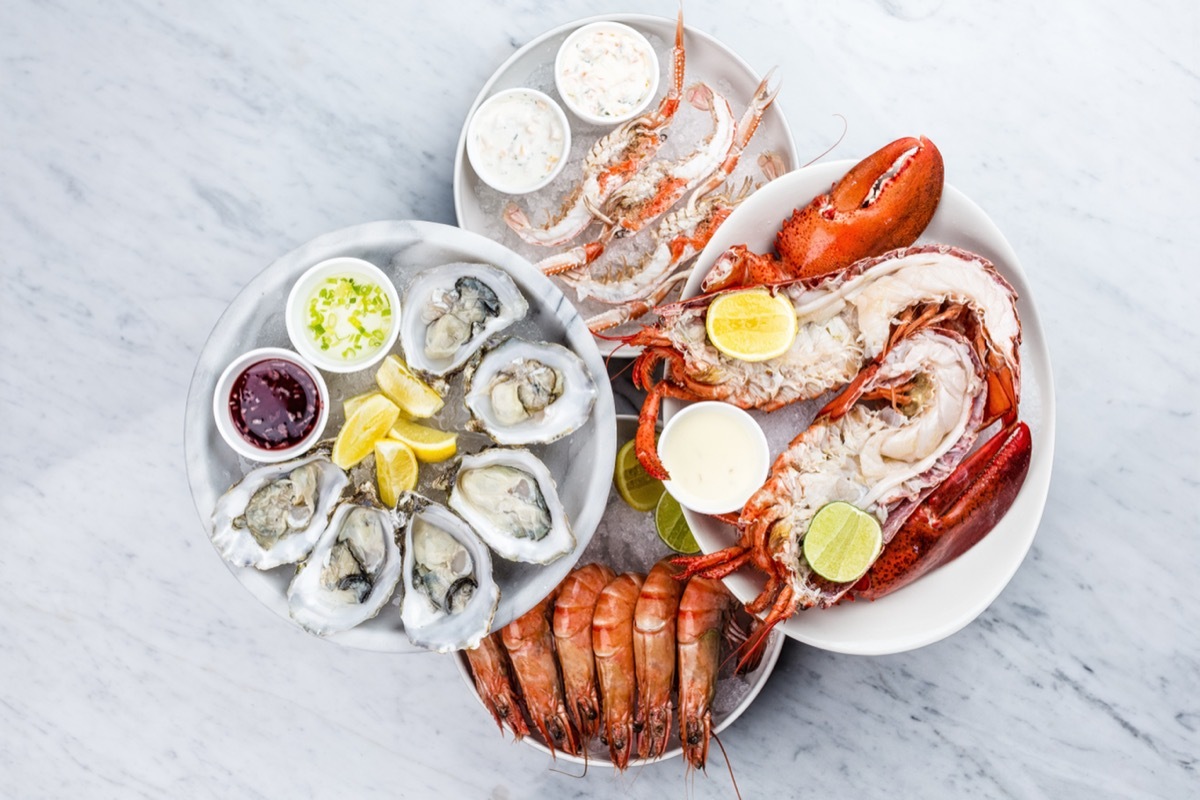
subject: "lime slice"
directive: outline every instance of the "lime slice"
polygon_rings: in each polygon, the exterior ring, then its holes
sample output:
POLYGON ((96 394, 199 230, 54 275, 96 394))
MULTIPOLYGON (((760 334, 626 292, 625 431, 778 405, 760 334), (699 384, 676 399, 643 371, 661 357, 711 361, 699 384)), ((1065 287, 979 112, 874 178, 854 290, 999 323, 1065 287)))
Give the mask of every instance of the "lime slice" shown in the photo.
POLYGON ((679 502, 669 493, 664 492, 658 502, 655 511, 655 526, 660 539, 674 551, 684 554, 695 554, 700 552, 700 548, 684 516, 679 502))
POLYGON ((621 447, 617 455, 614 473, 614 481, 619 494, 628 505, 637 511, 645 512, 654 510, 665 490, 662 482, 650 476, 641 465, 636 454, 634 440, 630 440, 621 447))
POLYGON ((791 347, 797 333, 797 320, 794 307, 787 297, 759 288, 718 295, 710 305, 706 315, 706 333, 713 346, 730 358, 751 362, 765 361, 783 354, 791 347))
POLYGON ((838 583, 846 583, 856 580, 863 575, 880 554, 882 547, 882 535, 879 523, 874 516, 846 502, 836 501, 823 506, 813 517, 803 541, 803 553, 811 568, 823 578, 838 583))
POLYGON ((457 434, 422 425, 400 417, 392 427, 388 435, 392 438, 405 443, 422 462, 436 462, 443 461, 455 455, 457 434))
POLYGON ((399 408, 386 397, 382 395, 375 395, 361 401, 344 423, 335 440, 330 460, 343 469, 348 469, 358 463, 373 451, 375 442, 385 436, 400 414, 399 408))
POLYGON ((407 445, 400 441, 384 438, 375 442, 374 447, 376 472, 380 500, 389 508, 394 507, 400 495, 416 487, 418 475, 418 462, 415 454, 407 445))
POLYGON ((406 416, 416 419, 432 417, 443 407, 443 401, 436 391, 414 375, 400 357, 394 354, 387 357, 376 372, 376 382, 382 392, 396 404, 406 416))

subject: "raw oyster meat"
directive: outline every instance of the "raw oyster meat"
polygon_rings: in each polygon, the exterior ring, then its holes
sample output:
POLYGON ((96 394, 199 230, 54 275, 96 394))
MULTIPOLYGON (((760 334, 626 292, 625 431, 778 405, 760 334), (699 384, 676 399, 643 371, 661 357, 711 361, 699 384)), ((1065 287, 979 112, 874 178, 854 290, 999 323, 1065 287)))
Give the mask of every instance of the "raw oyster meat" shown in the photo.
POLYGON ((287 594, 290 616, 300 625, 314 634, 325 635, 346 630, 375 616, 392 595, 401 574, 401 555, 396 539, 396 520, 391 512, 379 505, 372 484, 364 484, 355 496, 340 503, 333 513, 328 526, 306 561, 300 565, 288 588, 287 594))
POLYGON ((561 345, 510 338, 488 352, 482 359, 470 379, 465 401, 474 418, 473 426, 484 431, 498 444, 511 445, 552 442, 575 431, 587 421, 596 398, 596 386, 582 358, 561 345))
POLYGON ((411 493, 401 500, 398 509, 409 517, 404 530, 404 556, 402 577, 404 592, 401 614, 406 634, 414 644, 441 652, 474 647, 490 632, 500 594, 492 572, 492 562, 489 550, 465 521, 446 507, 411 493))
POLYGON ((401 319, 401 342, 408 365, 426 374, 439 377, 458 369, 478 350, 487 339, 525 316, 528 309, 527 301, 510 277, 500 269, 485 264, 453 263, 426 270, 417 275, 405 290, 401 319))
POLYGON ((301 560, 307 556, 323 532, 349 481, 345 472, 331 462, 328 447, 320 447, 295 460, 263 466, 251 471, 219 499, 212 515, 211 540, 221 556, 232 565, 242 567, 252 566, 264 570, 301 560))
POLYGON ((461 458, 450 492, 448 504, 465 519, 494 552, 507 560, 546 564, 572 551, 576 543, 553 480, 546 466, 529 451, 521 449, 494 448, 461 458))

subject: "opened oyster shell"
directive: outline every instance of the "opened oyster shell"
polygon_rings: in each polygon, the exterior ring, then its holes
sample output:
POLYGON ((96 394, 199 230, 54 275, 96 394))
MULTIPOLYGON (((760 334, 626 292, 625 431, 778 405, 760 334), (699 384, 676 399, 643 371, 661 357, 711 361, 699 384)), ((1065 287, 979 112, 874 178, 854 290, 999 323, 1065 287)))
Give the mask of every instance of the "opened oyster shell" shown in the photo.
POLYGON ((210 536, 216 549, 227 562, 238 567, 252 566, 264 570, 305 559, 324 530, 349 481, 345 472, 331 462, 328 447, 320 447, 295 460, 262 466, 248 473, 219 499, 212 515, 210 536))
POLYGON ((391 596, 399 580, 401 571, 401 555, 396 539, 396 520, 393 514, 378 504, 372 484, 365 484, 354 496, 341 502, 335 510, 325 531, 314 547, 308 559, 300 565, 287 590, 289 612, 294 621, 313 634, 326 635, 349 629, 375 616, 391 596))
POLYGON ((510 277, 500 269, 484 264, 452 263, 426 270, 417 275, 406 288, 402 306, 400 338, 408 365, 426 374, 439 377, 458 369, 478 350, 487 339, 525 316, 528 308, 527 301, 510 277))
POLYGON ((414 644, 441 652, 476 647, 489 632, 499 601, 500 593, 492 572, 492 560, 489 550, 465 521, 446 507, 414 494, 410 494, 400 500, 397 510, 408 518, 404 528, 404 552, 402 577, 404 592, 401 614, 406 634, 414 644))
POLYGON ((470 378, 465 401, 474 418, 472 427, 484 431, 498 444, 511 445, 552 442, 573 432, 586 423, 596 399, 596 387, 582 359, 569 349, 557 344, 509 338, 488 352, 470 378))
POLYGON ((548 468, 536 456, 524 449, 494 448, 461 458, 451 487, 448 504, 463 517, 496 554, 508 560, 542 564, 547 564, 572 551, 577 544, 548 468))

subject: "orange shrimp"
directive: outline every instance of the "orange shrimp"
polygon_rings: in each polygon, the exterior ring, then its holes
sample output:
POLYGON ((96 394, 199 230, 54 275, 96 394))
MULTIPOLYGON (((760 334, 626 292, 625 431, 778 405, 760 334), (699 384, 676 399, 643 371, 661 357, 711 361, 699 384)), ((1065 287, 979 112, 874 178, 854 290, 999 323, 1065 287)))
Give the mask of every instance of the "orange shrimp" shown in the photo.
POLYGON ((560 584, 553 614, 553 629, 564 688, 567 710, 579 734, 582 750, 600 729, 600 702, 597 694, 593 651, 592 624, 596 601, 604 587, 614 579, 615 573, 609 567, 593 563, 577 568, 560 584))
POLYGON ((634 723, 636 685, 634 651, 632 642, 634 612, 645 577, 634 573, 626 573, 616 577, 602 590, 596 604, 592 627, 593 644, 603 711, 602 739, 608 746, 613 763, 620 771, 627 767, 636 734, 634 723))
POLYGON ((697 576, 690 579, 684 589, 678 608, 677 629, 680 682, 679 693, 680 736, 685 758, 693 767, 704 769, 711 731, 711 706, 715 694, 720 662, 720 651, 723 632, 731 616, 735 600, 721 581, 697 576))
POLYGON ((501 636, 519 683, 532 722, 554 754, 556 748, 571 754, 579 753, 578 737, 566 712, 562 687, 554 652, 554 641, 549 618, 555 597, 553 592, 531 610, 502 629, 501 636))
POLYGON ((683 585, 673 577, 678 570, 667 560, 662 560, 652 568, 643 586, 635 608, 633 639, 638 695, 636 725, 641 731, 638 744, 639 758, 661 757, 665 752, 672 719, 671 699, 676 665, 676 618, 683 585))
POLYGON ((498 632, 485 638, 477 648, 465 650, 478 693, 484 704, 502 730, 506 722, 513 731, 516 739, 520 739, 529 734, 529 729, 523 712, 520 697, 513 683, 512 670, 507 653, 499 639, 498 632))

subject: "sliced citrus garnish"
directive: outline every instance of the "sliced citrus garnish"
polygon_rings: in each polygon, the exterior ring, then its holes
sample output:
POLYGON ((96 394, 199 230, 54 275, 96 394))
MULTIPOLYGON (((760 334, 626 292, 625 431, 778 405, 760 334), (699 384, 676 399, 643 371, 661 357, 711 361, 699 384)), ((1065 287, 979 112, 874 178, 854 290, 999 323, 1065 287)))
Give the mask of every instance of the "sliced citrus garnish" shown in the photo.
POLYGON ((439 462, 452 457, 456 452, 457 434, 422 425, 400 417, 393 425, 388 435, 392 438, 405 443, 422 462, 439 462))
POLYGON ((630 440, 621 447, 617 455, 614 473, 614 480, 618 493, 628 505, 638 511, 645 512, 654 510, 665 490, 662 482, 649 475, 641 465, 636 454, 634 440, 630 440))
POLYGON ((347 419, 336 437, 331 456, 333 462, 343 469, 348 469, 359 462, 372 452, 375 442, 384 437, 399 416, 400 410, 393 402, 382 394, 364 399, 347 419))
POLYGON ((354 411, 366 400, 372 397, 382 395, 377 391, 372 391, 350 397, 343 401, 344 416, 347 420, 352 416, 354 411))
POLYGON ((758 288, 719 295, 710 305, 706 317, 706 331, 711 344, 727 356, 740 360, 754 362, 767 360, 781 355, 789 349, 796 336, 797 322, 794 306, 785 296, 773 294, 766 289, 758 288))
POLYGON ((668 493, 664 492, 658 502, 655 511, 655 526, 660 539, 674 551, 685 554, 695 554, 701 552, 678 501, 668 493))
POLYGON ((376 382, 382 392, 398 406, 404 414, 411 418, 422 419, 434 416, 443 406, 443 401, 436 391, 414 375, 400 357, 394 354, 386 357, 376 373, 376 382))
POLYGON ((415 488, 417 484, 418 472, 418 462, 415 454, 405 443, 388 438, 384 438, 375 442, 374 447, 376 472, 380 500, 389 508, 394 507, 400 495, 415 488))
POLYGON ((880 525, 875 517, 846 502, 836 501, 823 506, 813 517, 802 543, 803 555, 817 575, 834 582, 845 583, 856 580, 864 574, 880 554, 882 547, 882 535, 880 525))

